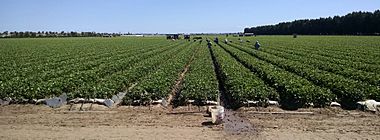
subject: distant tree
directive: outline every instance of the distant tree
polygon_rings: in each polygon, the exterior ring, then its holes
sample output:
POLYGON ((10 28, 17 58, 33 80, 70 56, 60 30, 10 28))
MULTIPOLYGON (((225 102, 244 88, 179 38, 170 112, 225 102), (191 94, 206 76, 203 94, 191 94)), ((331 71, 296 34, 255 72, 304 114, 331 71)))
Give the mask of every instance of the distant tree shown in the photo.
POLYGON ((267 35, 290 35, 294 33, 300 34, 311 35, 372 35, 380 33, 380 10, 377 10, 373 12, 353 12, 341 17, 340 16, 328 17, 326 18, 312 19, 296 20, 292 22, 284 22, 274 25, 268 25, 249 28, 245 28, 244 31, 246 33, 251 33, 267 35))
POLYGON ((119 36, 122 34, 120 33, 105 33, 87 32, 73 32, 75 31, 68 32, 60 31, 62 32, 46 31, 30 32, 32 31, 18 32, 17 31, 11 32, 6 31, 2 33, 0 31, 0 37, 4 37, 21 38, 28 38, 33 37, 31 38, 40 37, 101 37, 102 35, 106 35, 119 36))

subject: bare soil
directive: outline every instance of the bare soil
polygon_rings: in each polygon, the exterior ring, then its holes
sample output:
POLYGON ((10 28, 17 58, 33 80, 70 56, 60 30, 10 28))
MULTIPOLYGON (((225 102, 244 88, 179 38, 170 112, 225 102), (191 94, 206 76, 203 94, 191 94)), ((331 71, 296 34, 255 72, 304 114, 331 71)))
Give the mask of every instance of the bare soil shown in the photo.
MULTIPOLYGON (((80 105, 74 105, 74 111, 69 111, 69 105, 57 109, 53 109, 42 105, 10 105, 8 106, 0 106, 0 139, 210 139, 301 139, 380 139, 380 115, 368 112, 356 111, 350 111, 333 108, 315 109, 301 109, 296 112, 307 112, 303 113, 285 112, 277 107, 263 108, 243 108, 236 111, 227 110, 226 113, 225 123, 220 125, 211 125, 211 119, 205 114, 205 107, 201 107, 200 110, 196 107, 189 108, 183 107, 175 109, 171 112, 158 106, 150 108, 146 107, 134 107, 122 106, 117 108, 109 109, 103 106, 93 105, 92 110, 88 111, 78 111, 80 105)), ((84 108, 89 110, 89 105, 85 104, 84 108)))

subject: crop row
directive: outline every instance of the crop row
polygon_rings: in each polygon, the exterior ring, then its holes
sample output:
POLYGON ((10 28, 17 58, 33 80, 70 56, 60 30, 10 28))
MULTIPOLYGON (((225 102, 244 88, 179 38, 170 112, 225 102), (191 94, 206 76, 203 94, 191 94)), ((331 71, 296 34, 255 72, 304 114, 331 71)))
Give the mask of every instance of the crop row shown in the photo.
POLYGON ((194 59, 190 65, 189 69, 184 78, 182 86, 182 90, 178 94, 177 101, 178 99, 178 104, 184 103, 187 100, 194 100, 196 104, 201 104, 207 100, 216 101, 218 97, 218 82, 214 70, 212 59, 208 49, 204 43, 196 46, 198 50, 195 54, 194 59))
POLYGON ((377 60, 379 60, 380 58, 378 46, 380 45, 375 37, 301 37, 296 39, 276 37, 271 39, 265 37, 262 41, 263 45, 270 47, 283 47, 287 49, 294 50, 292 49, 306 51, 321 55, 327 55, 331 58, 336 58, 345 60, 349 60, 353 62, 358 62, 372 64, 380 64, 377 60))
POLYGON ((291 52, 284 50, 278 50, 270 48, 264 48, 260 51, 264 52, 278 56, 286 59, 300 62, 308 65, 313 66, 319 69, 342 75, 348 78, 362 81, 376 86, 380 86, 380 75, 375 73, 359 70, 333 63, 320 60, 313 57, 307 57, 314 54, 312 54, 299 52, 291 52), (295 53, 302 54, 302 56, 300 55, 292 55, 295 53))
POLYGON ((304 49, 308 51, 314 52, 331 57, 336 58, 365 63, 372 64, 380 64, 377 60, 380 59, 379 55, 377 54, 380 53, 380 52, 377 48, 379 44, 378 44, 374 41, 368 40, 368 42, 367 42, 363 40, 358 40, 352 39, 354 40, 340 39, 333 39, 329 40, 318 40, 310 42, 311 41, 297 41, 293 43, 297 43, 298 44, 288 45, 296 48, 300 48, 304 49), (323 53, 319 53, 322 51, 323 49, 323 53))
POLYGON ((378 100, 380 96, 378 95, 379 91, 377 87, 358 81, 347 79, 342 76, 338 75, 325 71, 323 71, 311 66, 303 64, 299 62, 286 59, 282 58, 263 52, 259 51, 255 51, 252 49, 235 45, 230 45, 245 52, 261 60, 266 61, 282 68, 305 78, 309 80, 315 84, 329 89, 337 96, 338 100, 342 105, 343 107, 348 108, 354 108, 357 101, 359 101, 368 98, 374 99, 378 100))
MULTIPOLYGON (((338 56, 334 56, 334 54, 330 54, 324 53, 324 51, 323 50, 315 51, 311 51, 300 49, 290 49, 287 51, 293 51, 296 53, 303 53, 312 55, 312 57, 320 58, 321 60, 323 59, 327 61, 336 63, 337 64, 344 65, 357 69, 370 72, 379 72, 380 70, 380 66, 379 64, 375 64, 367 63, 360 61, 354 61, 354 60, 349 58, 345 59, 338 56)), ((284 49, 281 47, 281 46, 277 48, 280 49, 284 49)), ((289 49, 287 48, 283 48, 285 49, 289 49)), ((350 56, 345 56, 348 57, 350 56)), ((376 60, 375 58, 374 60, 376 60)))
MULTIPOLYGON (((31 63, 30 66, 25 65, 17 66, 6 66, 2 67, 3 72, 2 70, 1 75, 5 75, 0 78, 1 81, 10 80, 10 78, 21 77, 33 76, 36 74, 45 73, 50 75, 52 73, 56 73, 56 71, 68 68, 76 67, 79 63, 83 63, 88 64, 92 67, 96 66, 97 62, 108 61, 105 59, 120 59, 120 57, 124 57, 133 54, 137 54, 136 52, 143 52, 159 48, 160 47, 148 46, 125 46, 124 50, 118 50, 120 49, 112 50, 105 52, 93 53, 90 55, 81 54, 81 53, 74 57, 60 58, 57 61, 53 59, 51 60, 47 60, 42 63, 31 63), (91 63, 87 63, 91 61, 91 63)), ((156 46, 158 45, 160 44, 156 44, 156 46)), ((108 60, 111 61, 113 60, 108 60)))
MULTIPOLYGON (((349 57, 351 58, 344 59, 334 54, 327 54, 325 50, 321 49, 313 51, 311 51, 304 48, 308 48, 306 47, 299 47, 301 46, 296 47, 292 47, 280 45, 275 45, 277 46, 268 46, 268 48, 273 49, 279 50, 280 51, 284 51, 295 54, 303 55, 308 57, 312 57, 323 61, 331 62, 337 64, 351 67, 356 69, 375 73, 380 71, 380 66, 375 64, 364 63, 360 61, 353 61, 353 58, 349 57)), ((344 57, 348 57, 350 56, 346 56, 344 57)), ((376 60, 378 59, 373 59, 376 60)))
POLYGON ((282 107, 289 109, 294 109, 307 106, 312 103, 315 106, 325 106, 331 102, 334 98, 334 97, 330 90, 317 86, 305 79, 299 76, 289 72, 281 68, 261 60, 257 59, 248 53, 242 51, 228 45, 223 44, 222 48, 230 54, 230 55, 250 69, 254 72, 262 79, 272 87, 276 89, 279 93, 280 103, 282 107))
POLYGON ((293 54, 316 59, 323 61, 332 63, 347 67, 350 67, 359 70, 375 73, 379 73, 380 69, 380 67, 379 65, 375 65, 358 62, 356 62, 348 60, 341 59, 328 57, 321 55, 315 54, 311 52, 299 50, 290 50, 286 48, 283 48, 280 47, 276 48, 270 48, 275 50, 287 52, 293 54))
POLYGON ((263 80, 262 80, 249 70, 233 58, 219 46, 213 46, 212 49, 218 65, 220 70, 221 78, 226 91, 225 96, 231 96, 231 100, 226 100, 230 102, 229 104, 233 107, 237 107, 241 106, 243 102, 250 101, 259 101, 263 103, 269 99, 274 100, 278 100, 278 93, 274 89, 267 86, 263 80))
MULTIPOLYGON (((370 52, 366 52, 365 54, 359 54, 362 52, 369 51, 366 49, 376 49, 376 44, 372 44, 369 42, 358 44, 357 42, 350 40, 338 41, 333 38, 332 40, 323 39, 323 40, 331 43, 326 45, 326 42, 315 41, 315 40, 308 41, 300 39, 293 40, 285 39, 287 40, 277 39, 276 37, 276 41, 272 40, 263 40, 262 45, 266 48, 275 49, 281 51, 285 51, 289 53, 296 54, 306 54, 306 57, 312 57, 320 60, 329 62, 354 68, 355 69, 361 70, 374 73, 378 73, 380 71, 380 67, 379 63, 380 55, 374 50, 370 52), (362 49, 359 51, 348 51, 344 54, 339 55, 337 51, 331 52, 328 51, 332 48, 336 48, 336 50, 345 51, 350 48, 355 48, 362 49), (356 56, 360 59, 355 59, 356 56), (343 47, 342 44, 347 45, 343 47), (367 45, 372 46, 372 47, 365 46, 367 45), (364 62, 371 61, 368 63, 364 62), (340 45, 341 47, 336 47, 340 45), (361 59, 365 59, 364 61, 361 59)), ((251 42, 248 46, 252 46, 251 42)), ((247 44, 246 42, 242 44, 247 44)))
POLYGON ((19 65, 23 67, 26 67, 31 64, 43 64, 49 62, 61 61, 67 58, 76 58, 98 54, 102 54, 105 52, 125 50, 127 46, 127 48, 134 47, 132 48, 139 47, 152 46, 157 44, 168 43, 162 40, 156 39, 147 40, 133 39, 102 39, 82 38, 78 39, 72 38, 63 38, 59 39, 16 39, 2 40, 0 53, 2 53, 1 62, 8 66, 8 64, 15 65, 19 65))
POLYGON ((167 97, 174 84, 182 70, 184 69, 185 65, 189 62, 196 47, 193 46, 197 43, 192 43, 192 44, 182 47, 180 51, 175 54, 169 59, 161 59, 160 61, 164 63, 152 73, 147 75, 139 80, 134 88, 126 95, 126 99, 129 103, 133 101, 139 100, 143 103, 148 103, 149 101, 162 99, 167 97))
MULTIPOLYGON (((123 92, 134 84, 139 82, 147 76, 152 74, 158 70, 161 66, 165 64, 165 60, 172 60, 176 53, 181 52, 183 47, 188 46, 188 43, 177 46, 171 46, 173 49, 161 53, 142 60, 137 63, 133 64, 127 69, 120 71, 106 77, 101 78, 96 81, 92 83, 88 83, 87 89, 91 89, 92 85, 97 85, 94 87, 97 87, 95 91, 96 95, 103 95, 96 98, 110 98, 102 94, 105 93, 109 93, 113 94, 116 92, 123 92)), ((131 94, 127 94, 126 100, 131 99, 132 95, 131 94)), ((89 95, 93 97, 94 94, 90 92, 89 95)))
MULTIPOLYGON (((14 98, 24 98, 28 99, 37 98, 43 98, 47 96, 61 94, 62 92, 71 93, 73 97, 84 97, 82 96, 89 92, 85 90, 87 85, 95 87, 92 84, 108 75, 124 70, 133 68, 132 65, 140 61, 163 52, 167 50, 172 48, 172 46, 167 46, 161 48, 157 50, 149 51, 139 54, 135 54, 129 57, 120 58, 118 61, 110 61, 106 59, 100 61, 101 65, 97 67, 91 67, 85 64, 80 63, 73 67, 69 67, 56 72, 68 73, 65 75, 59 75, 58 77, 46 80, 41 80, 39 76, 34 77, 30 77, 25 79, 19 78, 5 83, 1 83, 1 93, 5 96, 7 95, 14 98)), ((54 72, 46 74, 50 76, 54 75, 54 72)), ((109 89, 115 93, 116 89, 109 89)), ((107 96, 113 93, 108 92, 107 96)))

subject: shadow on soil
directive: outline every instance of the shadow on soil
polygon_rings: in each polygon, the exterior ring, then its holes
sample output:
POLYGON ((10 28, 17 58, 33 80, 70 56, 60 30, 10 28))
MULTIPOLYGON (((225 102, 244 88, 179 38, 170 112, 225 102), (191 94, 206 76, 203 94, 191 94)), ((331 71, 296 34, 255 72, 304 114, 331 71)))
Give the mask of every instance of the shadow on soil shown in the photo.
POLYGON ((214 126, 218 124, 213 124, 212 121, 206 121, 201 123, 203 127, 204 126, 214 126))

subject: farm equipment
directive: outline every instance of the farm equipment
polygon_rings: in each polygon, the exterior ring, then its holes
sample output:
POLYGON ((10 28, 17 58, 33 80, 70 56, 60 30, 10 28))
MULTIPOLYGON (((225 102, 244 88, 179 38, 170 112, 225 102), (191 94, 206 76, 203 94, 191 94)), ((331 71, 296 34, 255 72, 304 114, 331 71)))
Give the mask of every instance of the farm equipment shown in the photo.
POLYGON ((174 39, 175 40, 179 39, 179 34, 167 34, 166 37, 168 39, 174 39))
POLYGON ((188 39, 189 40, 190 39, 190 35, 184 35, 184 39, 188 39))

